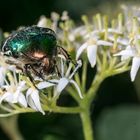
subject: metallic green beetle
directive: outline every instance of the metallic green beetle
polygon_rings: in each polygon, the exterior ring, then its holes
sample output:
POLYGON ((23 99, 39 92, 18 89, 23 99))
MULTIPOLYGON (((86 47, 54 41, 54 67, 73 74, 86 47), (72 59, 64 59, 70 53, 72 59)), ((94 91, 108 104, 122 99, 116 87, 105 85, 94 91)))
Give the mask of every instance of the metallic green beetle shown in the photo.
POLYGON ((20 69, 31 78, 31 73, 33 73, 37 76, 44 79, 44 75, 48 75, 54 72, 56 72, 57 67, 56 63, 58 54, 64 55, 66 59, 70 60, 69 54, 68 54, 66 50, 61 47, 57 45, 57 40, 56 35, 54 31, 48 28, 44 28, 35 26, 30 26, 32 27, 27 27, 13 33, 4 41, 2 47, 1 45, 1 50, 2 54, 7 56, 8 60, 7 59, 7 63, 16 65, 16 67, 20 69))

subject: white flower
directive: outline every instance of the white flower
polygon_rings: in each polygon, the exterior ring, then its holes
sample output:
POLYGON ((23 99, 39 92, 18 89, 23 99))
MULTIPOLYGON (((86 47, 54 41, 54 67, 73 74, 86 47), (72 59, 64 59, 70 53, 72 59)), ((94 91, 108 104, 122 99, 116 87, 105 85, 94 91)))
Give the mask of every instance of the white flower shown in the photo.
POLYGON ((32 109, 39 111, 44 115, 45 113, 42 108, 41 105, 39 98, 39 91, 34 87, 32 87, 28 89, 26 93, 26 96, 27 102, 32 109))
POLYGON ((53 79, 48 81, 50 82, 41 82, 36 86, 40 89, 47 88, 53 86, 57 87, 56 88, 56 92, 54 96, 55 97, 60 95, 60 94, 66 87, 69 83, 73 84, 77 91, 81 99, 82 98, 83 98, 79 87, 77 83, 73 80, 72 79, 73 76, 82 64, 80 60, 77 62, 77 65, 71 74, 70 75, 71 68, 72 70, 72 65, 70 64, 65 74, 64 73, 64 65, 62 60, 61 63, 61 74, 62 78, 58 79, 53 79))
POLYGON ((69 19, 68 12, 67 11, 63 11, 61 18, 61 20, 65 20, 64 21, 69 19))
POLYGON ((121 56, 121 59, 122 61, 128 59, 128 58, 132 58, 132 64, 130 73, 131 81, 134 81, 137 73, 140 66, 140 55, 138 51, 138 47, 140 46, 129 46, 124 50, 123 50, 120 52, 114 55, 117 56, 121 56))
POLYGON ((27 107, 27 103, 24 95, 23 92, 26 88, 26 86, 25 81, 18 81, 15 71, 13 72, 13 76, 11 80, 10 78, 8 82, 6 79, 4 80, 6 84, 0 87, 2 88, 6 91, 0 95, 0 104, 3 100, 4 101, 11 103, 19 103, 21 106, 26 107, 27 107))
POLYGON ((40 19, 37 24, 38 27, 47 27, 47 18, 45 16, 41 16, 40 19))
POLYGON ((82 98, 84 97, 82 95, 80 89, 78 85, 74 80, 70 79, 63 77, 65 78, 61 78, 58 82, 57 91, 59 95, 64 89, 65 87, 66 89, 66 86, 70 83, 74 85, 81 99, 82 98))
POLYGON ((91 65, 91 67, 94 67, 96 63, 96 58, 98 46, 113 46, 113 44, 112 43, 107 41, 94 39, 95 40, 92 39, 90 39, 82 45, 78 50, 76 55, 76 59, 78 60, 80 56, 83 52, 85 50, 87 50, 87 56, 89 61, 91 65))
POLYGON ((11 65, 12 66, 6 65, 4 66, 0 66, 0 86, 4 85, 4 82, 6 74, 8 71, 16 72, 16 70, 15 66, 11 65))
POLYGON ((0 67, 0 85, 1 87, 4 83, 5 76, 6 72, 6 68, 4 67, 0 67))
MULTIPOLYGON (((117 43, 121 45, 122 47, 122 45, 125 46, 129 45, 129 39, 127 38, 123 38, 119 36, 117 39, 117 43)), ((115 35, 112 34, 108 35, 108 40, 112 41, 113 43, 115 40, 114 36, 115 35)))
POLYGON ((7 71, 10 71, 8 70, 12 71, 16 71, 16 69, 14 65, 8 65, 6 62, 5 64, 6 58, 0 54, 0 85, 1 87, 4 83, 5 78, 7 71))
MULTIPOLYGON (((69 32, 68 36, 69 40, 74 42, 77 36, 78 38, 78 36, 85 37, 87 35, 87 31, 85 26, 80 26, 78 27, 73 29, 69 32)), ((63 37, 63 36, 62 35, 62 37, 63 37)), ((77 42, 76 41, 76 43, 77 43, 77 42)))

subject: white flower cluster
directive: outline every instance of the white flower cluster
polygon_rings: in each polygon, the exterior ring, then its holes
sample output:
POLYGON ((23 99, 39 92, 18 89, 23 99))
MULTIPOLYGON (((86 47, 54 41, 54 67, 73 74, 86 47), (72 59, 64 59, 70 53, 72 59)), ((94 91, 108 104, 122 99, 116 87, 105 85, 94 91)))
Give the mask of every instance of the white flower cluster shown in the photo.
POLYGON ((61 70, 60 72, 62 77, 58 77, 54 79, 52 79, 48 81, 44 81, 40 80, 37 78, 38 83, 35 87, 28 78, 28 82, 27 80, 22 79, 22 75, 20 71, 19 73, 15 67, 16 66, 6 64, 3 56, 0 55, 1 60, 0 71, 1 76, 0 79, 0 103, 1 105, 4 101, 5 102, 13 104, 17 104, 22 107, 25 108, 30 107, 35 110, 40 112, 43 114, 45 114, 44 109, 43 111, 40 99, 40 95, 39 95, 41 90, 46 89, 50 87, 54 87, 56 90, 54 96, 55 97, 59 97, 60 94, 65 87, 70 83, 74 85, 77 90, 80 97, 82 98, 82 94, 81 94, 79 86, 77 84, 72 78, 75 73, 82 64, 81 61, 78 61, 76 66, 72 72, 72 65, 70 64, 66 71, 65 62, 62 58, 61 61, 61 70), (27 83, 30 82, 29 84, 27 83))
MULTIPOLYGON (((117 21, 115 22, 112 21, 112 23, 111 27, 109 27, 107 21, 104 20, 104 16, 103 19, 99 14, 94 17, 94 23, 88 23, 88 25, 82 26, 72 30, 69 34, 69 40, 72 42, 76 42, 77 37, 82 39, 83 44, 74 44, 76 47, 74 48, 77 48, 76 59, 78 60, 83 52, 86 50, 87 54, 87 57, 92 68, 93 67, 95 66, 97 61, 96 59, 100 54, 103 55, 103 53, 107 53, 109 57, 112 56, 116 57, 117 56, 121 56, 120 60, 124 62, 129 60, 128 59, 132 60, 131 70, 130 73, 131 81, 134 81, 138 70, 140 66, 140 31, 139 33, 140 27, 140 18, 138 14, 135 14, 139 11, 140 13, 140 9, 134 10, 135 8, 133 10, 133 14, 132 14, 130 19, 124 17, 124 19, 122 14, 119 15, 117 21), (133 16, 137 15, 137 17, 133 16), (79 47, 76 46, 81 46, 79 47), (110 51, 113 50, 112 52, 110 51)), ((129 9, 124 9, 126 14, 126 10, 129 11, 129 9)), ((88 22, 87 20, 86 23, 88 22)))
MULTIPOLYGON (((82 65, 80 60, 79 60, 85 50, 88 57, 87 58, 93 69, 97 63, 98 58, 102 58, 105 53, 107 57, 107 65, 111 65, 110 63, 113 58, 118 59, 115 62, 116 67, 113 64, 114 68, 119 67, 123 69, 122 64, 124 64, 124 66, 126 61, 129 66, 132 59, 131 71, 130 72, 131 81, 134 81, 138 70, 140 66, 140 22, 140 18, 138 14, 137 17, 130 18, 131 22, 125 16, 124 21, 121 13, 116 21, 112 20, 111 27, 107 18, 108 17, 103 17, 99 14, 93 17, 93 22, 91 23, 85 16, 83 19, 85 25, 78 27, 74 27, 72 22, 68 16, 67 12, 63 12, 62 17, 55 13, 52 14, 52 19, 47 19, 44 15, 40 20, 37 25, 40 27, 47 27, 51 28, 55 30, 63 47, 66 44, 67 49, 74 52, 76 55, 77 66, 73 70, 71 62, 68 67, 64 58, 60 57, 60 71, 61 77, 55 76, 57 77, 52 77, 47 81, 43 81, 39 79, 35 80, 36 89, 31 82, 29 83, 22 77, 20 72, 18 73, 16 68, 5 63, 4 57, 0 56, 0 91, 0 105, 4 102, 8 102, 10 104, 17 104, 22 107, 26 108, 29 107, 33 109, 41 112, 45 114, 42 108, 42 101, 40 97, 40 91, 47 91, 46 89, 50 88, 54 88, 54 93, 52 94, 54 98, 57 98, 63 90, 69 83, 73 85, 79 94, 80 98, 84 98, 81 93, 80 88, 76 82, 72 78, 77 70, 82 65), (59 29, 58 27, 59 21, 60 23, 59 29), (61 23, 60 21, 64 21, 61 23)), ((84 58, 83 63, 84 63, 86 57, 82 57, 84 58)), ((102 60, 101 65, 104 65, 102 60)))

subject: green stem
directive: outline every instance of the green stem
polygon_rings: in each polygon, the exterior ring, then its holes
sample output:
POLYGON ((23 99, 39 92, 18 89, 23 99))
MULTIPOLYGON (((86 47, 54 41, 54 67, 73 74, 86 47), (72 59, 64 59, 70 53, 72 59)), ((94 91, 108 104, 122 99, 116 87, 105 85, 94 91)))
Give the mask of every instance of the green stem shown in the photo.
POLYGON ((18 123, 17 122, 18 116, 11 116, 13 117, 5 118, 1 118, 0 120, 0 124, 5 133, 6 133, 11 140, 23 140, 23 138, 19 131, 18 127, 18 123))
POLYGON ((46 111, 48 111, 58 113, 72 114, 76 114, 81 112, 83 110, 79 107, 62 107, 56 106, 47 108, 49 107, 45 106, 42 108, 46 111))
POLYGON ((69 93, 73 98, 73 99, 79 103, 80 103, 81 99, 78 94, 75 94, 75 89, 71 87, 70 87, 68 88, 67 89, 67 90, 69 93))
MULTIPOLYGON (((82 108, 80 107, 62 107, 58 106, 50 107, 43 105, 43 110, 46 111, 57 113, 73 114, 77 114, 81 112, 82 110, 82 108)), ((13 112, 8 113, 8 112, 4 114, 0 114, 0 118, 5 117, 13 116, 14 115, 24 113, 30 113, 37 112, 35 110, 28 108, 25 109, 21 108, 21 109, 11 111, 13 112)))
POLYGON ((82 93, 85 93, 86 86, 87 74, 87 63, 86 60, 83 64, 83 68, 82 71, 83 69, 82 76, 82 93))
POLYGON ((102 74, 98 74, 96 75, 94 80, 93 81, 91 85, 91 87, 87 92, 87 99, 90 104, 93 100, 99 87, 102 82, 106 77, 106 75, 101 73, 102 74))
POLYGON ((80 115, 82 123, 84 136, 85 140, 94 140, 93 133, 92 124, 90 116, 90 111, 88 110, 86 110, 82 112, 81 111, 80 115))

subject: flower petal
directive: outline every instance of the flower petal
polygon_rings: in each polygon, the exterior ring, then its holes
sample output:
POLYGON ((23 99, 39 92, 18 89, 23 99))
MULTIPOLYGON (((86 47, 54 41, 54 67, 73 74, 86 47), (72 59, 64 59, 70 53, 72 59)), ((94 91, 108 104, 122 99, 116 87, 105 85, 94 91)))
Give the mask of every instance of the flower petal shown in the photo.
POLYGON ((37 90, 36 93, 35 91, 32 95, 31 93, 31 97, 38 111, 40 111, 44 116, 45 113, 42 108, 41 105, 39 98, 39 95, 37 90))
POLYGON ((42 16, 37 24, 38 27, 47 27, 47 18, 44 16, 42 16))
POLYGON ((97 47, 96 45, 92 45, 88 46, 87 50, 87 54, 89 61, 91 65, 91 67, 94 67, 96 63, 96 59, 97 47))
POLYGON ((130 50, 124 50, 114 55, 115 56, 124 56, 133 57, 134 56, 134 52, 130 50))
POLYGON ((103 31, 95 30, 89 33, 86 33, 84 36, 85 39, 89 39, 92 35, 92 39, 93 38, 96 40, 100 39, 99 38, 99 33, 103 31))
POLYGON ((134 49, 130 46, 127 46, 125 50, 123 50, 118 53, 114 54, 114 56, 122 56, 121 59, 122 61, 127 59, 131 57, 134 57, 136 53, 134 49))
POLYGON ((126 46, 129 44, 129 40, 126 38, 119 38, 118 37, 117 42, 123 45, 127 45, 126 46))
POLYGON ((106 41, 102 40, 98 40, 100 41, 97 41, 97 45, 109 46, 113 46, 113 43, 106 41))
POLYGON ((16 103, 18 102, 18 100, 20 92, 18 89, 15 93, 10 93, 13 94, 13 101, 11 102, 16 103))
POLYGON ((27 106, 27 102, 24 95, 21 93, 20 92, 18 101, 20 105, 26 108, 27 106))
POLYGON ((83 97, 81 91, 78 85, 74 80, 70 80, 70 84, 71 82, 75 87, 78 92, 79 95, 82 100, 83 97))
POLYGON ((25 97, 27 98, 27 102, 32 109, 37 110, 37 109, 34 102, 31 97, 30 95, 25 97))
POLYGON ((62 77, 59 81, 58 86, 57 84, 57 89, 56 89, 58 93, 61 93, 64 88, 66 87, 69 82, 69 80, 68 79, 64 77, 63 79, 62 77))
POLYGON ((26 96, 26 98, 29 105, 29 106, 35 110, 40 111, 44 116, 45 113, 42 108, 41 105, 39 98, 38 90, 34 89, 31 89, 31 88, 27 91, 26 96))
POLYGON ((13 103, 13 94, 12 94, 8 92, 7 92, 3 94, 0 99, 0 103, 4 100, 10 103, 13 103))
POLYGON ((0 85, 1 87, 4 83, 4 81, 6 70, 4 67, 0 67, 0 85))
POLYGON ((87 42, 85 43, 77 50, 76 59, 77 60, 78 60, 82 52, 88 47, 88 43, 87 42))
POLYGON ((36 110, 36 107, 35 107, 33 102, 31 98, 31 94, 34 94, 32 92, 34 91, 30 88, 29 88, 26 93, 26 97, 27 103, 30 105, 28 106, 32 106, 30 107, 36 110))
POLYGON ((140 66, 140 57, 134 57, 132 61, 132 65, 130 73, 131 79, 131 81, 134 81, 138 70, 140 66))
POLYGON ((25 89, 26 85, 26 81, 20 81, 19 83, 19 87, 18 85, 17 90, 21 90, 20 91, 24 89, 25 89))
POLYGON ((136 39, 140 39, 140 35, 136 35, 136 39))
POLYGON ((40 82, 37 86, 38 89, 42 89, 50 87, 56 85, 54 83, 48 82, 44 81, 46 82, 40 82))
POLYGON ((121 30, 110 28, 109 27, 108 32, 111 33, 121 34, 123 33, 119 31, 121 30))

